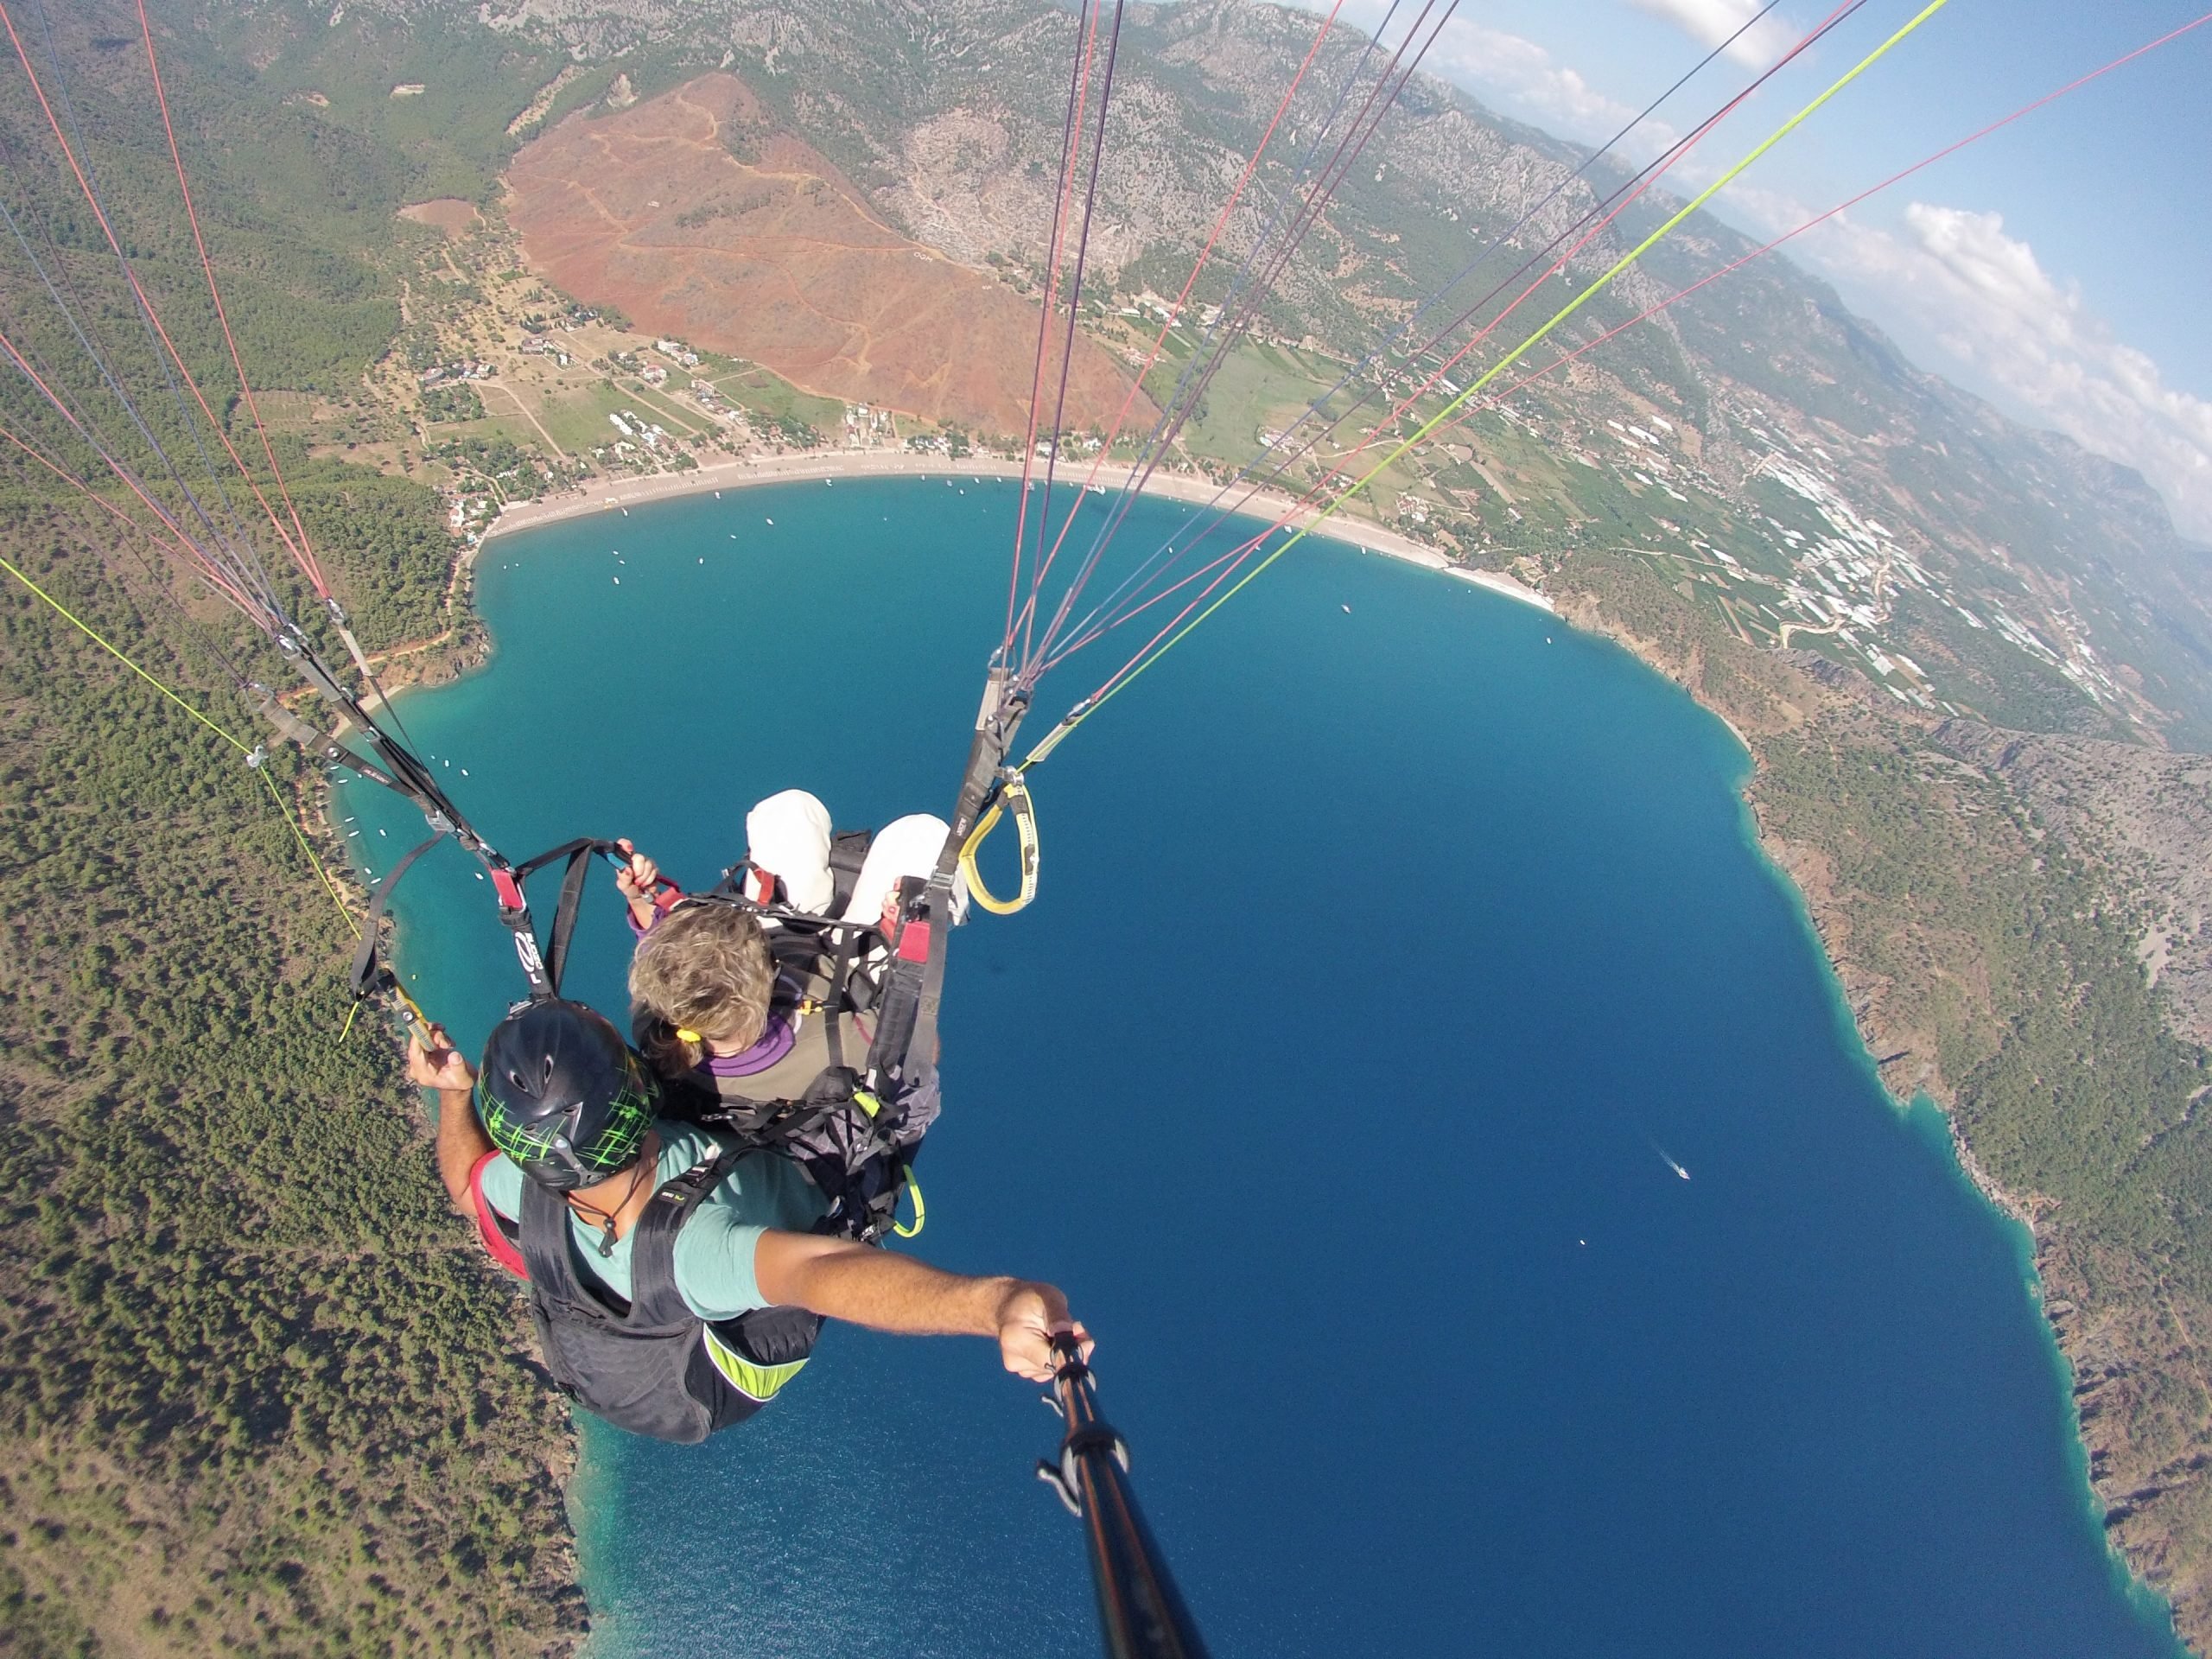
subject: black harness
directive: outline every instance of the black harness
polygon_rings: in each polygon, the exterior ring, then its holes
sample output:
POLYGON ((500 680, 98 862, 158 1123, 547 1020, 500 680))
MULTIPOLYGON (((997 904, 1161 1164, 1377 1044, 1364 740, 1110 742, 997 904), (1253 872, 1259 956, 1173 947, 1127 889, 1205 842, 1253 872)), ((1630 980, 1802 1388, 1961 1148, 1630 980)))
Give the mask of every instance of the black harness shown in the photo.
MULTIPOLYGON (((827 1045, 824 1063, 795 1088, 749 1095, 740 1079, 719 1088, 693 1078, 669 1083, 663 1106, 666 1116, 721 1131, 746 1149, 770 1149, 798 1161, 829 1202, 822 1230, 874 1243, 892 1228, 921 1137, 938 1114, 934 1025, 915 1020, 924 979, 914 970, 927 960, 936 929, 920 877, 903 881, 899 919, 887 939, 877 918, 849 923, 835 919, 849 901, 874 835, 861 830, 834 836, 830 856, 835 887, 830 917, 746 894, 747 878, 760 874, 741 861, 706 894, 683 895, 664 877, 663 907, 715 903, 746 911, 766 923, 780 983, 819 983, 821 995, 777 1011, 815 1020, 827 1045), (874 1017, 874 1034, 864 1047, 852 1020, 857 1014, 874 1017)), ((627 862, 614 842, 578 837, 497 873, 502 917, 516 932, 518 954, 537 967, 532 995, 557 995, 593 861, 627 862), (560 893, 541 949, 522 889, 529 876, 557 862, 563 868, 560 893)), ((375 923, 391 888, 434 837, 402 860, 375 893, 354 967, 357 995, 378 983, 375 923)))
MULTIPOLYGON (((772 1011, 787 1019, 812 1020, 822 1063, 808 1076, 762 1079, 768 1087, 753 1088, 743 1078, 684 1078, 670 1085, 664 1103, 668 1115, 731 1134, 743 1145, 772 1149, 798 1161, 830 1204, 821 1230, 874 1243, 892 1226, 920 1141, 939 1110, 934 1056, 915 1056, 886 1039, 913 1043, 913 1023, 895 1019, 897 980, 882 958, 894 957, 905 920, 887 941, 875 919, 849 924, 745 895, 752 867, 742 863, 729 869, 716 888, 681 903, 728 905, 773 924, 767 935, 779 986, 790 988, 772 1011), (873 1015, 876 1030, 865 1049, 858 1043, 855 1015, 873 1015)), ((841 915, 849 902, 873 836, 866 831, 839 834, 831 843, 832 916, 841 915)), ((923 883, 909 877, 900 911, 916 897, 923 883)), ((646 1034, 640 1014, 637 1038, 646 1034)))
POLYGON ((627 1302, 586 1283, 576 1268, 569 1206, 563 1196, 531 1180, 523 1183, 522 1215, 514 1233, 527 1267, 531 1311, 549 1373, 565 1395, 615 1427, 655 1439, 690 1445, 753 1415, 810 1353, 820 1328, 820 1317, 797 1306, 769 1306, 724 1321, 703 1321, 684 1301, 677 1286, 673 1258, 676 1238, 703 1199, 748 1151, 727 1147, 658 1187, 630 1236, 632 1293, 627 1302))

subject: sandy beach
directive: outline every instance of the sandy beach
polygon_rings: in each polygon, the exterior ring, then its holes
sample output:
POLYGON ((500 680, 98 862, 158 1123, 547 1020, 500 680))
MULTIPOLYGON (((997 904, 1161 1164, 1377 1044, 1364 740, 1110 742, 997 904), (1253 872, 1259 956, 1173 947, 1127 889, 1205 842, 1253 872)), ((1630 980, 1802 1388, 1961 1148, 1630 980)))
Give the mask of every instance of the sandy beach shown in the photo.
MULTIPOLYGON (((974 454, 955 461, 943 456, 861 450, 747 458, 704 465, 693 472, 619 480, 506 507, 485 531, 484 539, 589 514, 616 511, 668 498, 777 483, 865 477, 1020 477, 1020 461, 974 454)), ((1313 527, 1313 534, 1433 569, 1552 613, 1550 599, 1508 575, 1454 566, 1444 555, 1390 531, 1358 520, 1331 519, 1313 527)), ((1161 472, 1147 482, 1147 495, 1202 505, 1212 501, 1219 487, 1203 477, 1161 472)), ((1236 512, 1272 521, 1297 511, 1296 500, 1281 492, 1261 490, 1235 498, 1236 512)), ((1112 489, 1116 480, 1102 471, 1101 480, 1112 489)))

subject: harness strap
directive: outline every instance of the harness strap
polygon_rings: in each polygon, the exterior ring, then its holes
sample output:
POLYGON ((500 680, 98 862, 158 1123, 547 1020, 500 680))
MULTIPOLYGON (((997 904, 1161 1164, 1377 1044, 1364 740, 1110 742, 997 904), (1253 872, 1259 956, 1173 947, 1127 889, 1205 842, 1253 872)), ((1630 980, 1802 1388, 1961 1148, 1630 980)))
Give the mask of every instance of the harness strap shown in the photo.
POLYGON ((831 913, 842 915, 849 903, 874 835, 872 830, 836 832, 832 836, 827 860, 832 880, 831 913))
MULTIPOLYGON (((935 883, 915 877, 903 878, 900 908, 906 918, 893 941, 893 959, 885 974, 875 1030, 866 1061, 867 1086, 875 1094, 887 1093, 904 1077, 925 1034, 932 1051, 923 1058, 933 1058, 935 995, 942 985, 945 927, 938 925, 935 883), (925 1000, 930 1003, 931 1016, 925 1028, 920 1014, 925 1000)), ((944 912, 950 912, 950 885, 945 889, 944 912)))
POLYGON ((736 1103, 723 1096, 712 1109, 712 1123, 743 1138, 748 1149, 774 1149, 841 1111, 855 1096, 855 1077, 849 1068, 825 1068, 802 1097, 736 1103))
POLYGON ((397 884, 418 858, 443 839, 447 832, 441 829, 404 855, 375 887, 363 920, 359 941, 351 967, 349 982, 356 1000, 366 998, 377 984, 380 975, 377 949, 380 923, 397 884))
MULTIPOLYGON (((491 870, 503 921, 514 934, 517 950, 536 1001, 558 996, 592 858, 603 857, 618 863, 626 861, 617 842, 579 836, 511 867, 501 862, 491 870), (524 886, 531 874, 555 861, 566 860, 559 896, 543 950, 540 950, 524 886)), ((654 906, 664 913, 684 898, 676 883, 664 875, 658 879, 654 906)))
POLYGON ((868 1059, 868 1087, 880 1095, 917 1075, 919 1068, 935 1064, 938 1029, 953 909, 953 886, 963 849, 968 845, 993 797, 1014 736, 1027 710, 1027 697, 1002 666, 995 666, 988 675, 949 833, 933 871, 918 895, 902 897, 902 930, 894 943, 894 961, 887 977, 875 1035, 868 1059))
MULTIPOLYGON (((516 951, 534 1000, 556 995, 558 971, 549 974, 540 953, 518 879, 505 859, 471 825, 427 766, 372 719, 351 691, 340 683, 296 626, 286 626, 276 643, 293 667, 322 700, 354 728, 381 765, 368 762, 335 737, 325 738, 290 714, 264 688, 257 687, 263 715, 284 735, 327 763, 340 766, 396 791, 423 812, 429 827, 439 835, 450 834, 483 865, 499 895, 501 919, 513 933, 516 951)), ((335 608, 340 631, 365 674, 369 667, 335 608)), ((374 965, 364 969, 357 958, 357 983, 366 983, 374 965)))
MULTIPOLYGON (((435 827, 450 828, 469 849, 482 855, 489 851, 426 766, 372 719, 352 693, 340 684, 296 627, 289 627, 277 636, 277 644, 296 671, 355 728, 391 775, 380 780, 416 804, 435 827)), ((359 766, 357 761, 340 756, 340 763, 359 766)))
POLYGON ((695 1164, 690 1169, 663 1184, 653 1196, 638 1225, 641 1231, 650 1219, 672 1228, 680 1227, 702 1200, 723 1179, 747 1149, 719 1146, 715 1156, 695 1164))
POLYGON ((545 953, 547 975, 556 993, 563 974, 594 847, 588 842, 576 848, 568 857, 545 953))
POLYGON ((529 1281, 538 1287, 583 1294, 620 1322, 654 1322, 690 1317, 675 1283, 673 1260, 674 1237, 698 1205, 749 1148, 717 1146, 716 1154, 658 1186, 631 1233, 631 1294, 626 1301, 587 1285, 575 1272, 572 1250, 571 1208, 563 1197, 525 1181, 519 1243, 529 1281))
POLYGON ((587 860, 613 843, 578 837, 513 866, 493 871, 501 920, 513 934, 518 956, 530 985, 531 1001, 556 997, 582 890, 587 860), (530 874, 560 858, 569 860, 548 950, 541 951, 524 887, 530 874))
POLYGON ((830 1066, 842 1070, 845 1066, 841 1015, 852 1006, 848 989, 858 940, 864 936, 849 931, 842 936, 832 959, 830 1001, 818 1012, 824 1021, 824 1035, 830 1066))

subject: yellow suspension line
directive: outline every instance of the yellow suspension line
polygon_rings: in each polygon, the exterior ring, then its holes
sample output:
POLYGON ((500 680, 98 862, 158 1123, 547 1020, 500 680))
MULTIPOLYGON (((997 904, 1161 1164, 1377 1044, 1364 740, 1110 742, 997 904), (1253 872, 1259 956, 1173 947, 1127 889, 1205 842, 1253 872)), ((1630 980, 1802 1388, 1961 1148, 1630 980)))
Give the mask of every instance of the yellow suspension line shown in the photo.
MULTIPOLYGON (((130 658, 7 559, 0 556, 0 565, 35 596, 199 723, 252 761, 255 752, 130 658)), ((349 929, 358 931, 353 913, 293 817, 264 765, 255 764, 283 818, 349 929)))
POLYGON ((1669 234, 1945 6, 1949 0, 1931 0, 1929 3, 1634 248, 1519 346, 1502 359, 1370 470, 1331 500, 1319 513, 1086 709, 1056 728, 1022 766, 1033 766, 1071 730, 1126 688, 1262 572, 1336 512, 1382 473, 1452 416, 1506 370, 1559 327, 1669 234))
POLYGON ((53 609, 180 709, 243 754, 251 755, 251 749, 187 702, 120 651, 5 558, 0 556, 0 565, 53 609))
POLYGON ((340 891, 324 867, 283 798, 266 765, 255 768, 264 779, 283 820, 336 907, 347 928, 358 933, 358 926, 351 909, 345 902, 340 891))

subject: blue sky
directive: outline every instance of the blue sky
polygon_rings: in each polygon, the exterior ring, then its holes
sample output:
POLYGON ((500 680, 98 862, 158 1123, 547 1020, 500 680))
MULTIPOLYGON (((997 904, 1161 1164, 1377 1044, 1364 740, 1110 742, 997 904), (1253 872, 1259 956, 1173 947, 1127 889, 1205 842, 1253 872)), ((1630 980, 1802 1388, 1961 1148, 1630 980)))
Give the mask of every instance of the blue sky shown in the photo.
MULTIPOLYGON (((2212 542, 2212 343, 2202 315, 2212 284, 2212 23, 1921 174, 1793 245, 1795 257, 1899 340, 1914 360, 1994 400, 2017 417, 2058 430, 2142 470, 2163 492, 2184 531, 2212 542)), ((2209 0, 1954 0, 1719 199, 1722 216, 1764 241, 2014 109, 2212 8, 2209 0)), ((1427 64, 1503 112, 1568 138, 1599 143, 1760 8, 1763 0, 1464 0, 1427 64)), ((1919 10, 1921 0, 1872 0, 1840 29, 1792 66, 1669 176, 1687 191, 1705 184, 1919 10)), ((1688 86, 1635 141, 1639 161, 1702 119, 1826 16, 1836 0, 1785 0, 1738 46, 1688 86)), ((1387 0, 1347 0, 1344 17, 1371 29, 1388 10, 1387 0)), ((1392 41, 1420 7, 1408 1, 1389 29, 1392 41)))

